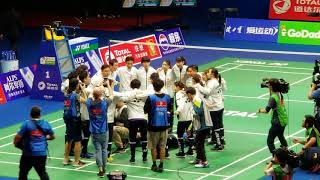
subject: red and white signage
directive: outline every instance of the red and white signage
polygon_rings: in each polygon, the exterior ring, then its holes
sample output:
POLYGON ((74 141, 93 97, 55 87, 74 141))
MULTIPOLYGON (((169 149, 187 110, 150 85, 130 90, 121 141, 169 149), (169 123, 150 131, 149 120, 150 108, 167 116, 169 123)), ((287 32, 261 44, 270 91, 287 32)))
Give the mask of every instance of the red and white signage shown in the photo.
POLYGON ((288 20, 295 20, 316 21, 320 21, 320 0, 270 0, 269 14, 269 18, 273 19, 288 20))
MULTIPOLYGON (((154 45, 136 44, 132 44, 123 42, 118 44, 111 45, 111 49, 109 52, 109 46, 99 48, 100 57, 101 57, 104 63, 106 63, 110 59, 117 59, 119 63, 119 67, 125 65, 125 59, 127 56, 131 56, 135 58, 134 63, 140 63, 142 57, 146 56, 150 58, 152 60, 157 59, 162 57, 159 47, 160 46, 154 45), (109 55, 111 56, 109 59, 109 55)), ((139 38, 128 41, 129 42, 153 43, 157 43, 155 35, 150 35, 143 37, 139 38)))

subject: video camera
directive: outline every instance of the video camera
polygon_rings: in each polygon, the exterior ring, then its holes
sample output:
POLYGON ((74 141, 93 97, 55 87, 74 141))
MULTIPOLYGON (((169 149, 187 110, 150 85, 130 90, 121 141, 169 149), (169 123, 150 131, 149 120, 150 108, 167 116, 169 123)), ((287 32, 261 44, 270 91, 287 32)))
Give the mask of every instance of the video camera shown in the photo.
POLYGON ((312 76, 313 74, 312 82, 315 84, 319 84, 320 82, 320 67, 319 69, 320 60, 315 60, 315 64, 313 73, 312 76))
MULTIPOLYGON (((288 81, 287 83, 284 79, 275 79, 277 82, 275 84, 271 85, 274 91, 279 92, 283 94, 289 93, 288 92, 290 88, 289 85, 288 81)), ((268 88, 270 85, 270 79, 268 78, 264 78, 262 79, 261 88, 268 88)))

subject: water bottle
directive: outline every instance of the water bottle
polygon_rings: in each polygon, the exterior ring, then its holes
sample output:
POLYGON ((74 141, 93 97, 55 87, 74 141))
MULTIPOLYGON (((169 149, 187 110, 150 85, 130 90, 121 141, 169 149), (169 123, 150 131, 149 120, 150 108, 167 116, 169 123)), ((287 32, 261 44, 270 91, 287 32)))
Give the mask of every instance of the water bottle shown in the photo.
POLYGON ((16 60, 16 56, 15 51, 12 51, 12 60, 16 60))
POLYGON ((12 51, 10 49, 9 54, 9 60, 12 60, 12 51))

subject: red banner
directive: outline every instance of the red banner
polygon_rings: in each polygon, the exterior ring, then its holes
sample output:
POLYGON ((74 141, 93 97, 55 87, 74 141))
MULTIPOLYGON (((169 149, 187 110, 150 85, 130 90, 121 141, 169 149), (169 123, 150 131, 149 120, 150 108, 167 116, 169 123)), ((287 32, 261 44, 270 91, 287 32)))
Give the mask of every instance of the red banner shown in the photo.
POLYGON ((316 21, 320 21, 320 0, 270 0, 269 14, 269 18, 273 19, 288 20, 295 20, 316 21))
MULTIPOLYGON (((110 52, 111 58, 109 59, 117 59, 119 63, 119 67, 125 65, 125 59, 127 56, 131 56, 135 59, 134 63, 140 63, 142 57, 145 56, 149 57, 152 60, 157 59, 162 57, 161 53, 160 52, 159 46, 153 45, 132 44, 126 43, 118 43, 120 44, 111 45, 111 49, 110 52)), ((143 37, 136 39, 131 40, 128 42, 132 42, 153 43, 157 43, 155 35, 150 35, 148 36, 143 37)), ((106 63, 109 58, 109 46, 99 48, 100 57, 102 58, 104 63, 106 63)))
POLYGON ((6 97, 2 88, 2 86, 0 83, 0 104, 4 104, 8 101, 6 101, 6 97))

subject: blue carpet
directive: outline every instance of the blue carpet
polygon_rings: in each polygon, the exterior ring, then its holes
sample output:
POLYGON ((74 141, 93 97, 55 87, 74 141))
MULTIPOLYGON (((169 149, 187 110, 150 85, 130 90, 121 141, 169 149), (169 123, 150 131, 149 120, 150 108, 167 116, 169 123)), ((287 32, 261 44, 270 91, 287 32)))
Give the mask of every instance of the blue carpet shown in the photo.
POLYGON ((0 180, 17 180, 19 178, 7 177, 0 177, 0 180))

